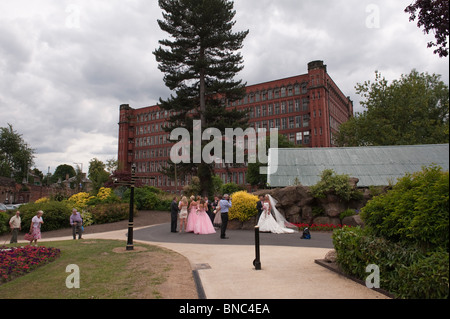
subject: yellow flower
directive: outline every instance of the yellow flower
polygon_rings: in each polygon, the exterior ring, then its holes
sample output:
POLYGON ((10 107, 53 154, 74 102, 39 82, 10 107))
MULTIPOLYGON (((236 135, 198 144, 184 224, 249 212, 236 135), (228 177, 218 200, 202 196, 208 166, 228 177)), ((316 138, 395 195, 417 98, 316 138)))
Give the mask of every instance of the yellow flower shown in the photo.
POLYGON ((109 198, 111 196, 112 190, 113 189, 109 188, 101 187, 97 195, 97 198, 101 200, 105 200, 109 198))
POLYGON ((94 198, 90 196, 89 193, 81 192, 71 196, 68 201, 74 204, 75 207, 79 209, 83 209, 86 205, 89 200, 89 199, 94 198))
POLYGON ((45 203, 50 201, 51 200, 47 197, 42 197, 44 198, 41 198, 35 201, 35 203, 45 203))
POLYGON ((232 206, 229 210, 229 219, 237 219, 242 222, 250 220, 251 217, 256 215, 257 213, 256 205, 259 200, 257 196, 250 194, 245 191, 240 191, 232 194, 232 206))

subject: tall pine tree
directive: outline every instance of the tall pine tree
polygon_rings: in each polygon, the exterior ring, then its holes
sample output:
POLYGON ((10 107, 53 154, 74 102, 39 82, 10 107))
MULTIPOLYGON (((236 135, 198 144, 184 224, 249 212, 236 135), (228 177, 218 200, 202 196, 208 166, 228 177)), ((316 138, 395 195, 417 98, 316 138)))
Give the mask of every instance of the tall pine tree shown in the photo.
MULTIPOLYGON (((165 74, 164 79, 165 85, 174 92, 167 100, 160 99, 160 107, 170 112, 170 130, 174 128, 186 128, 191 134, 191 144, 193 135, 193 120, 200 120, 202 130, 209 128, 217 128, 224 134, 226 128, 234 128, 239 127, 245 129, 248 125, 248 115, 236 109, 229 110, 225 107, 231 102, 243 98, 245 91, 245 84, 240 80, 235 80, 235 76, 243 69, 243 56, 238 52, 243 46, 243 42, 249 31, 233 32, 235 12, 233 2, 226 0, 159 0, 159 4, 163 11, 163 20, 157 20, 161 29, 169 34, 171 38, 159 41, 161 46, 153 52, 159 65, 159 69, 165 74)), ((195 174, 200 178, 202 189, 202 194, 206 195, 212 188, 212 177, 214 173, 214 164, 208 164, 203 161, 197 164, 193 163, 191 153, 191 162, 177 165, 179 177, 188 174, 195 174)), ((165 172, 170 175, 174 168, 173 165, 165 172)), ((209 141, 203 141, 204 146, 209 141)))

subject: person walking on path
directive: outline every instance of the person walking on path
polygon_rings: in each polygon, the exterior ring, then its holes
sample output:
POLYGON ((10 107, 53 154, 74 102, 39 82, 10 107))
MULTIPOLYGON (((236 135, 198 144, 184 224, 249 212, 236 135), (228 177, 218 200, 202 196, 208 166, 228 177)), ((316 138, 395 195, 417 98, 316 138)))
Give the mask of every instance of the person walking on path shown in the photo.
POLYGON ((41 225, 44 224, 42 216, 44 211, 40 210, 37 213, 37 215, 33 217, 31 222, 30 229, 31 236, 30 245, 31 245, 33 241, 35 242, 35 246, 37 246, 37 240, 42 238, 41 237, 41 225))
POLYGON ((80 213, 74 208, 73 207, 72 213, 70 217, 70 224, 72 227, 72 232, 74 241, 76 238, 77 231, 79 236, 78 239, 82 239, 82 219, 80 213))
POLYGON ((220 238, 223 239, 228 239, 228 237, 226 237, 226 232, 228 221, 228 213, 229 209, 232 205, 231 200, 228 194, 224 194, 223 199, 219 202, 221 217, 221 233, 220 238))
POLYGON ((15 215, 10 218, 9 224, 12 232, 12 236, 10 242, 11 243, 15 243, 19 242, 17 240, 18 234, 21 229, 21 222, 20 211, 16 211, 15 215))
POLYGON ((177 220, 179 209, 179 207, 177 201, 177 196, 173 197, 173 200, 170 207, 171 209, 171 231, 172 233, 176 233, 177 231, 177 220))

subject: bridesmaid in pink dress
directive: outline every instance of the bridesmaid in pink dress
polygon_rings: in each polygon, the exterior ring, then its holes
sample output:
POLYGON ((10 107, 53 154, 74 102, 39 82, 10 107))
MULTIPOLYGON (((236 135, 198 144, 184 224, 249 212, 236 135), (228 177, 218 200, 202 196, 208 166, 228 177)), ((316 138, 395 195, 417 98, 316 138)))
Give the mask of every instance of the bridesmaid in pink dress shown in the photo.
POLYGON ((197 218, 198 216, 196 212, 197 212, 197 203, 194 196, 191 196, 190 198, 191 202, 189 206, 189 214, 187 220, 185 232, 194 232, 194 226, 197 222, 197 218))
POLYGON ((207 207, 207 203, 202 199, 201 199, 198 204, 197 217, 196 223, 194 225, 194 233, 203 235, 216 233, 216 232, 209 216, 206 212, 207 207))

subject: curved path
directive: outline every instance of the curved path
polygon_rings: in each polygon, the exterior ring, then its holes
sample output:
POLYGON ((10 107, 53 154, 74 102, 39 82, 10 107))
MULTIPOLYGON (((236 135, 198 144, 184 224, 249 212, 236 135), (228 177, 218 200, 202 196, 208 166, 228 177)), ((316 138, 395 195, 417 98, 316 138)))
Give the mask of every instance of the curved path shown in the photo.
POLYGON ((367 299, 386 299, 386 296, 335 273, 315 263, 315 259, 322 259, 329 250, 333 248, 331 237, 331 233, 312 232, 312 238, 308 240, 300 239, 301 233, 289 234, 280 234, 260 233, 260 258, 262 269, 257 271, 253 265, 255 257, 255 242, 254 231, 227 230, 228 240, 220 239, 219 233, 208 235, 197 235, 190 233, 170 233, 170 224, 162 224, 149 227, 135 229, 133 233, 135 240, 149 243, 171 249, 187 257, 202 286, 204 298, 213 299, 367 299))
MULTIPOLYGON (((220 229, 216 234, 202 235, 196 235, 192 233, 170 233, 170 224, 162 224, 144 228, 142 228, 134 231, 134 238, 138 240, 169 243, 212 245, 255 245, 255 232, 246 230, 227 230, 227 236, 230 239, 220 239, 220 229)), ((327 232, 313 232, 310 240, 301 239, 301 233, 287 234, 280 234, 264 233, 260 232, 260 245, 299 247, 307 247, 326 248, 333 249, 331 233, 327 232)))

